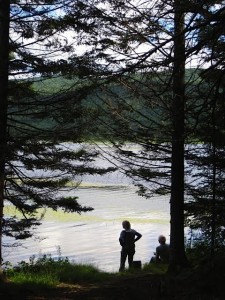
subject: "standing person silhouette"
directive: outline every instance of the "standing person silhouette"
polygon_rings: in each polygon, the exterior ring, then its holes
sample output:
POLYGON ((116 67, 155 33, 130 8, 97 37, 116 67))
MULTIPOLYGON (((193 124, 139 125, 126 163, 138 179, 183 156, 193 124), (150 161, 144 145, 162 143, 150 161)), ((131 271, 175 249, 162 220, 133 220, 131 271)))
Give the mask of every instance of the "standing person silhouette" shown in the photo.
POLYGON ((125 269, 125 263, 128 256, 128 260, 129 268, 132 268, 133 264, 133 257, 135 253, 135 242, 141 238, 142 236, 141 234, 133 229, 131 229, 131 225, 129 221, 125 220, 122 223, 122 227, 125 229, 121 231, 119 239, 120 244, 122 247, 121 251, 120 268, 119 270, 122 271, 125 269))

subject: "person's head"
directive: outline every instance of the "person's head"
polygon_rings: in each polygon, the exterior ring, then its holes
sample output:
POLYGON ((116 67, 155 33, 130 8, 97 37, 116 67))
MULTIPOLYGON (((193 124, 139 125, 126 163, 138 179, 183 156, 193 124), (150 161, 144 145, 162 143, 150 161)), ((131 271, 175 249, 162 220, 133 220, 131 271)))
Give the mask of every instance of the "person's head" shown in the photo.
POLYGON ((165 244, 166 242, 166 237, 164 235, 160 235, 158 238, 159 243, 161 244, 165 244))
POLYGON ((129 230, 131 227, 131 225, 129 221, 125 220, 122 222, 122 225, 125 230, 129 230))

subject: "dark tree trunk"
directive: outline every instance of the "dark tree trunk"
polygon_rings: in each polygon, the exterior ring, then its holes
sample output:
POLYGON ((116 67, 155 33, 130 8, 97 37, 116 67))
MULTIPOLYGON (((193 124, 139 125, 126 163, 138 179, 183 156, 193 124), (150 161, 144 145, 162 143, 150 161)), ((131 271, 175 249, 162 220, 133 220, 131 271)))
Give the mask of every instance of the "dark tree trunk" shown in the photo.
POLYGON ((185 94, 185 85, 184 81, 185 71, 185 37, 183 32, 184 28, 184 15, 181 8, 183 1, 175 0, 174 3, 175 12, 174 21, 174 56, 173 79, 173 96, 172 115, 173 123, 172 146, 172 160, 171 183, 171 235, 170 239, 171 251, 171 255, 170 270, 176 269, 178 267, 183 267, 187 265, 187 261, 184 244, 184 116, 185 94))
POLYGON ((2 232, 3 218, 4 196, 5 170, 5 157, 7 149, 7 106, 8 84, 8 74, 9 52, 9 24, 10 0, 0 0, 0 263, 2 263, 2 232))

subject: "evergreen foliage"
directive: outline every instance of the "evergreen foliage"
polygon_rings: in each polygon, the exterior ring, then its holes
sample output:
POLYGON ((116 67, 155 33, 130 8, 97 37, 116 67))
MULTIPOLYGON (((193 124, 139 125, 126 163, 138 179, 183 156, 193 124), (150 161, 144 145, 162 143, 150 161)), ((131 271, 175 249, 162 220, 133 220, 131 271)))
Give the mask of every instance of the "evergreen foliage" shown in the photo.
MULTIPOLYGON (((223 112, 216 103, 223 94, 221 90, 224 74, 223 44, 224 36, 224 1, 207 1, 201 2, 176 0, 171 2, 165 1, 148 1, 135 3, 128 1, 104 1, 99 8, 97 19, 101 21, 101 30, 90 32, 86 44, 90 50, 86 52, 90 66, 99 61, 99 67, 92 73, 102 79, 102 84, 96 91, 97 112, 104 108, 104 115, 96 114, 100 125, 105 128, 105 139, 110 139, 117 152, 118 163, 125 173, 133 178, 135 183, 139 188, 140 194, 148 197, 156 193, 162 194, 171 193, 171 233, 172 261, 174 265, 184 266, 186 262, 184 251, 184 203, 188 201, 195 203, 198 192, 203 195, 204 206, 209 208, 206 212, 207 216, 211 208, 205 205, 205 198, 212 198, 213 211, 208 215, 214 229, 210 229, 212 242, 215 238, 215 230, 219 225, 215 223, 215 208, 216 186, 218 186, 223 169, 219 156, 221 152, 218 142, 213 141, 215 136, 223 140, 222 128, 223 112), (214 157, 214 163, 200 159, 202 153, 200 147, 193 147, 192 143, 198 141, 204 142, 214 157), (200 180, 196 181, 196 175, 190 166, 210 168, 212 172, 198 173, 200 180), (126 146, 125 141, 129 141, 139 145, 137 152, 132 152, 126 146), (192 75, 187 77, 186 66, 194 67, 192 75), (211 183, 203 186, 199 182, 214 177, 211 183), (215 162, 220 168, 220 176, 216 175, 215 162), (106 115, 113 121, 108 123, 106 115), (207 80, 213 76, 214 80, 207 80), (215 116, 220 113, 219 119, 215 116)), ((95 1, 96 7, 100 1, 95 1)), ((194 220, 190 218, 189 225, 194 220)))
MULTIPOLYGON (((171 195, 171 242, 172 254, 171 267, 186 266, 187 262, 184 247, 184 210, 187 209, 188 225, 193 228, 200 228, 211 240, 211 248, 215 248, 217 237, 224 235, 223 222, 218 213, 224 202, 223 188, 224 168, 223 156, 224 132, 224 1, 146 1, 142 2, 105 0, 69 1, 45 1, 4 1, 11 6, 10 27, 10 42, 8 46, 7 19, 2 20, 0 26, 0 43, 6 46, 0 55, 6 61, 6 51, 10 52, 9 68, 0 58, 1 81, 0 156, 0 206, 3 211, 3 201, 8 200, 31 218, 23 218, 28 227, 38 221, 32 216, 36 209, 44 206, 79 211, 90 209, 79 207, 75 198, 62 200, 55 192, 79 174, 107 171, 93 169, 87 163, 92 161, 96 154, 89 156, 82 148, 74 152, 64 148, 64 141, 80 142, 93 136, 90 132, 90 120, 96 120, 91 126, 93 131, 100 127, 98 140, 110 141, 116 152, 115 156, 122 171, 132 178, 142 196, 150 197, 154 193, 171 195), (32 83, 42 78, 52 76, 56 79, 56 74, 64 77, 70 85, 70 89, 62 82, 61 88, 39 89, 32 83), (126 141, 136 143, 139 147, 135 153, 127 149, 126 141), (38 177, 26 173, 35 169, 44 170, 38 177), (73 46, 74 41, 83 47, 80 55, 73 46), (196 140, 205 143, 203 147, 192 147, 196 140), (5 73, 18 80, 7 81, 5 73), (9 87, 8 98, 4 86, 9 87), (198 168, 197 174, 190 168, 198 168), (193 70, 187 73, 187 66, 193 70), (23 81, 25 75, 30 81, 23 81), (43 119, 49 120, 43 124, 43 119)), ((0 12, 7 16, 7 6, 0 1, 0 12)))
MULTIPOLYGON (((35 88, 35 82, 40 80, 59 76, 71 69, 80 76, 80 61, 74 57, 70 60, 71 53, 74 53, 73 41, 62 35, 69 30, 73 31, 78 44, 80 30, 88 32, 93 25, 87 19, 83 17, 82 2, 78 1, 0 1, 0 15, 5 17, 0 19, 0 41, 2 50, 0 61, 0 105, 1 109, 0 156, 0 249, 2 250, 2 236, 7 235, 19 240, 32 236, 37 225, 41 224, 41 218, 37 220, 36 213, 40 207, 44 210, 49 207, 55 210, 61 209, 67 212, 83 213, 94 208, 79 205, 75 190, 84 174, 103 174, 109 171, 113 171, 113 168, 103 169, 92 164, 98 153, 85 148, 83 134, 85 130, 84 113, 81 106, 81 100, 89 93, 92 84, 87 81, 81 85, 77 82, 72 82, 71 86, 66 88, 62 81, 60 87, 57 83, 57 89, 52 86, 48 92, 35 88), (4 203, 12 205, 21 213, 22 219, 15 216, 4 215, 4 203), (66 193, 69 189, 74 191, 73 196, 67 197, 66 193)), ((2 251, 0 251, 0 261, 2 261, 2 251)))

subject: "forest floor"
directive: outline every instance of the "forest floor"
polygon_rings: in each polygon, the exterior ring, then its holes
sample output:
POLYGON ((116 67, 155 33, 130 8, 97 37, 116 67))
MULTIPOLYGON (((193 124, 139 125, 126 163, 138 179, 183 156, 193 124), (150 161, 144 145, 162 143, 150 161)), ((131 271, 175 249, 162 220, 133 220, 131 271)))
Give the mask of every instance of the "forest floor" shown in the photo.
POLYGON ((140 273, 119 277, 114 277, 109 280, 100 283, 92 284, 85 283, 81 284, 61 284, 53 288, 41 288, 17 285, 15 283, 7 282, 0 284, 0 300, 43 300, 47 299, 52 300, 68 300, 72 299, 77 300, 159 300, 224 300, 225 298, 224 286, 225 278, 214 274, 212 278, 212 273, 204 274, 198 274, 187 271, 177 276, 159 275, 148 273, 140 273))

